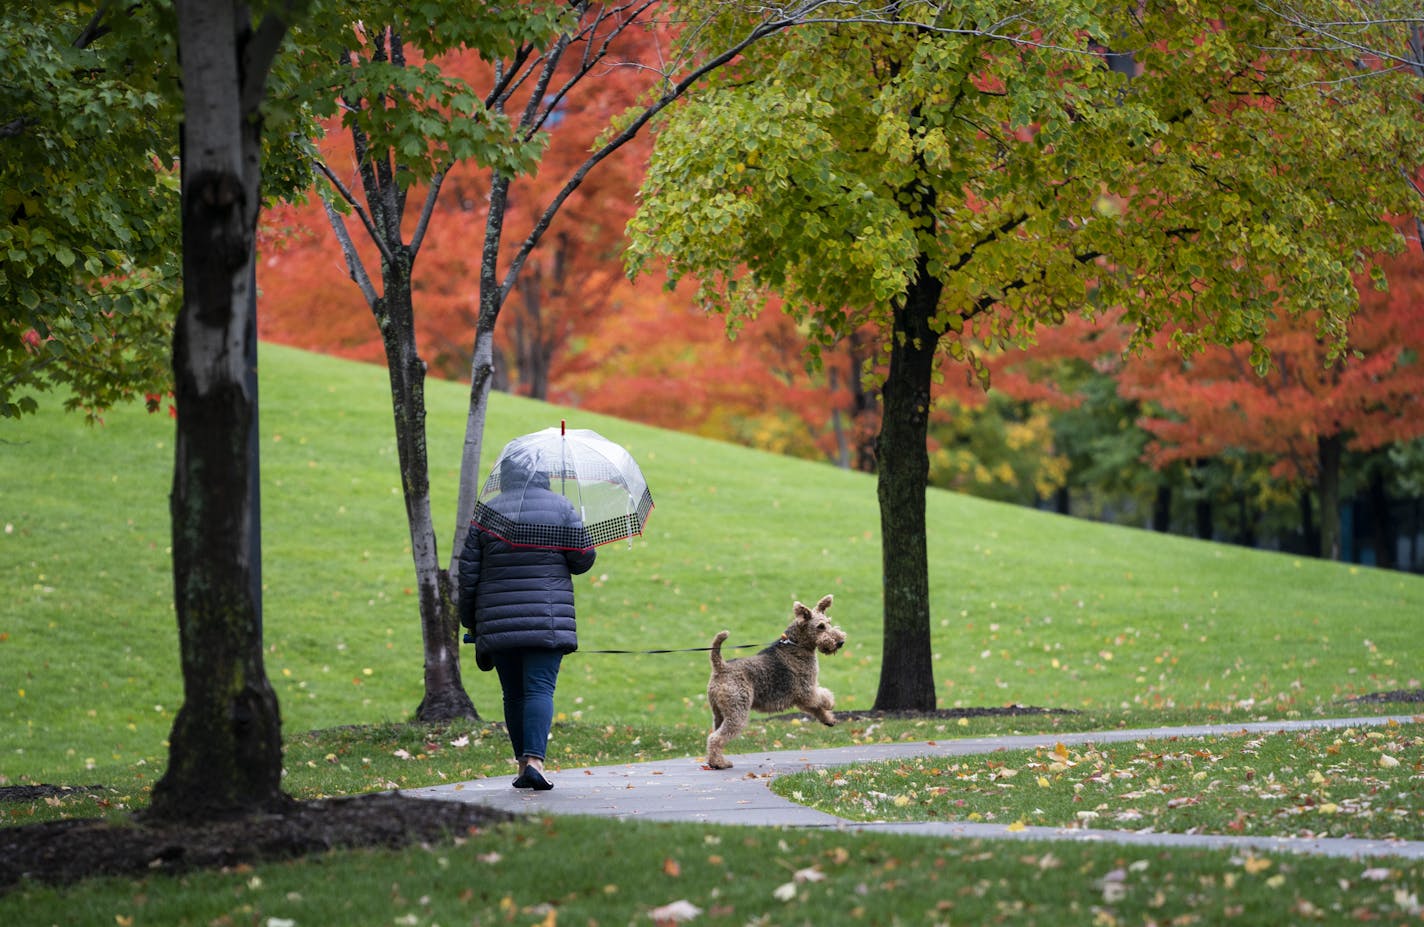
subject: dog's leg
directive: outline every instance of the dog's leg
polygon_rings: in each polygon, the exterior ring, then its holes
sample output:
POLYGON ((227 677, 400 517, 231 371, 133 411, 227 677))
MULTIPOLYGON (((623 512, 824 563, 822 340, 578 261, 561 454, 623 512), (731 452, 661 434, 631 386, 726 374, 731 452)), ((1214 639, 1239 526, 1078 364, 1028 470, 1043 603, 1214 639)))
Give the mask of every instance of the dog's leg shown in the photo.
POLYGON ((798 707, 810 714, 826 726, 833 726, 838 722, 832 710, 835 702, 833 693, 828 689, 819 686, 814 689, 813 695, 798 707))
POLYGON ((723 751, 724 740, 719 735, 719 729, 714 729, 708 737, 706 746, 707 764, 710 768, 717 769, 731 768, 732 764, 726 760, 723 751))
POLYGON ((749 717, 751 705, 740 700, 730 704, 720 705, 713 708, 714 728, 707 738, 707 765, 714 769, 730 769, 733 765, 724 755, 725 745, 735 737, 745 726, 749 717))

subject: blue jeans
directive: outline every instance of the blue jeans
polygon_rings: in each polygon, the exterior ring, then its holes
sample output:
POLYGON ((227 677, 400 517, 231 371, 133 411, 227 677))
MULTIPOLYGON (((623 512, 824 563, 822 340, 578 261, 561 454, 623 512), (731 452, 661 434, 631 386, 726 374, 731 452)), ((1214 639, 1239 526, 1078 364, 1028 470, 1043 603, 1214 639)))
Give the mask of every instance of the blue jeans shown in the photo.
POLYGON ((561 652, 545 649, 522 649, 493 653, 493 661, 502 687, 505 721, 515 758, 533 757, 543 761, 554 712, 553 697, 562 658, 561 652))

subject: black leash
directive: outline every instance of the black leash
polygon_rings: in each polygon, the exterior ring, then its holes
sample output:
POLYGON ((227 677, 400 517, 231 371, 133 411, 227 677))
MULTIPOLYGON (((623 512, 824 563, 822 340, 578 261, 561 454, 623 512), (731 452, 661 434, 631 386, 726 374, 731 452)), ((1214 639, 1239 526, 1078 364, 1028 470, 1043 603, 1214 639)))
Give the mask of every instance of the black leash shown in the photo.
MULTIPOLYGON (((581 648, 576 652, 580 654, 658 654, 704 652, 710 652, 713 648, 709 646, 707 647, 671 649, 631 650, 586 650, 581 648)), ((751 644, 743 644, 741 645, 724 645, 722 649, 764 648, 771 645, 751 644)), ((772 645, 779 643, 773 640, 772 645)))
MULTIPOLYGON (((710 652, 713 648, 709 646, 694 648, 635 650, 618 650, 614 649, 598 650, 592 650, 580 649, 576 652, 582 654, 621 654, 630 655, 683 653, 700 652, 710 652)), ((783 637, 766 645, 754 644, 724 645, 723 649, 730 649, 763 648, 775 645, 787 640, 783 637)), ((465 631, 463 638, 463 644, 474 644, 472 632, 465 631)))

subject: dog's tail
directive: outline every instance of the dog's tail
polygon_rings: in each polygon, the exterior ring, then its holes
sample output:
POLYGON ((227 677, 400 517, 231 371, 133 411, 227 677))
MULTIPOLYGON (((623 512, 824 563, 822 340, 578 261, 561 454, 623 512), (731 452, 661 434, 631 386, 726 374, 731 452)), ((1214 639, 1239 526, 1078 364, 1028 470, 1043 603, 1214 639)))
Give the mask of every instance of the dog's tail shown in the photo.
POLYGON ((725 666, 725 662, 721 654, 721 645, 729 636, 729 631, 723 630, 716 634, 713 640, 710 653, 710 661, 714 672, 719 672, 723 670, 725 666))

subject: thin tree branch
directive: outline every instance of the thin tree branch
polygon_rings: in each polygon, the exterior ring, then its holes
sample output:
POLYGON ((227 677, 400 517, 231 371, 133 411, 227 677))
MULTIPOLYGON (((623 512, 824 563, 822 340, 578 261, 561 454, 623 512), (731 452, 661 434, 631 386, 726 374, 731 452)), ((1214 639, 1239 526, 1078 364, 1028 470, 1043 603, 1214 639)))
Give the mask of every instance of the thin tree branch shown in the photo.
POLYGON ((433 214, 444 179, 451 165, 447 164, 432 176, 418 220, 414 229, 408 249, 410 259, 413 264, 422 244, 433 214))
POLYGON ((373 284, 362 263, 359 254, 340 214, 335 208, 327 195, 323 194, 321 198, 329 223, 338 239, 347 264, 348 274, 361 291, 369 306, 374 311, 381 297, 376 291, 373 284))
POLYGON ((612 14, 601 9, 597 20, 579 33, 586 37, 583 56, 579 67, 549 99, 537 121, 530 125, 526 137, 530 137, 541 129, 563 100, 580 81, 608 56, 611 44, 629 28, 639 24, 638 18, 651 7, 657 4, 660 0, 643 0, 639 3, 619 8, 614 12, 624 14, 599 42, 595 42, 598 32, 598 23, 606 19, 615 19, 612 14))
POLYGON ((316 160, 314 165, 323 175, 346 203, 353 209, 362 222, 368 235, 380 250, 384 258, 388 260, 392 258, 383 236, 380 235, 375 224, 365 209, 350 190, 346 187, 324 161, 316 160))
POLYGON ((20 117, 0 126, 0 138, 5 138, 17 136, 21 134, 31 125, 35 124, 37 120, 31 117, 20 117))
POLYGON ((81 32, 72 43, 72 47, 79 49, 85 49, 96 40, 109 33, 111 29, 104 21, 112 4, 106 0, 97 5, 89 21, 81 32))
POLYGON ((496 303, 503 304, 529 255, 539 242, 562 205, 579 186, 593 168, 629 142, 659 113, 678 99, 691 87, 704 77, 737 57, 755 42, 798 24, 796 20, 768 19, 755 27, 739 41, 694 69, 674 84, 657 100, 645 107, 632 122, 582 163, 536 220, 533 228, 512 260, 500 285, 496 303))

